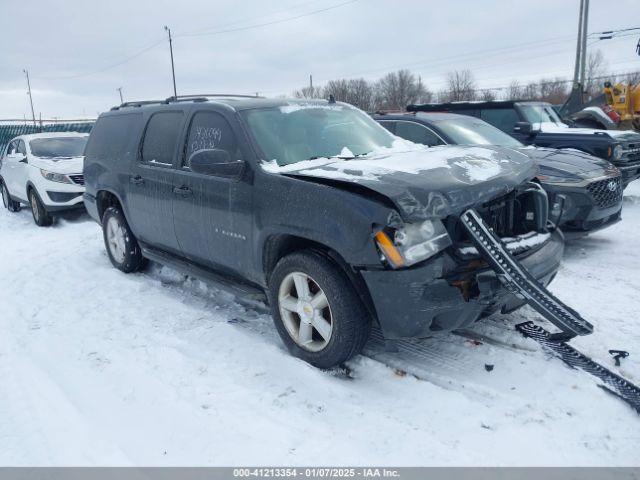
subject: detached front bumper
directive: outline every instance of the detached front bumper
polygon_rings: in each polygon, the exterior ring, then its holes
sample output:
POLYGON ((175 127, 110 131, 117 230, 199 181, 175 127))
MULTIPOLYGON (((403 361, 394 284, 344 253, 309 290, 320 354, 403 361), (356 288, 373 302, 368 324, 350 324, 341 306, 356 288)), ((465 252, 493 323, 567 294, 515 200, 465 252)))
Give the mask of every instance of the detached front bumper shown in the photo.
MULTIPOLYGON (((453 280, 443 278, 444 265, 453 261, 448 253, 443 253, 423 265, 405 270, 362 270, 361 274, 368 287, 383 335, 388 339, 430 336, 437 332, 448 331, 468 326, 480 318, 496 311, 510 312, 524 305, 525 301, 518 298, 503 287, 493 270, 480 260, 476 260, 471 275, 475 289, 471 293, 451 284, 453 280)), ((554 277, 560 265, 564 249, 563 235, 556 230, 542 247, 531 253, 525 253, 516 257, 538 281, 546 286, 554 277)))

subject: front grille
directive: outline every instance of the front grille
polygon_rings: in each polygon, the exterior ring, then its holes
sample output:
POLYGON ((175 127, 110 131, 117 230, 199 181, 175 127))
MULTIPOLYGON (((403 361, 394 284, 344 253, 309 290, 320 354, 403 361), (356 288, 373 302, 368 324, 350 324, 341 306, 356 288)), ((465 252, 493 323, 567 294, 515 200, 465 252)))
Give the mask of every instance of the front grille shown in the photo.
POLYGON ((84 185, 85 183, 83 174, 79 174, 75 175, 69 175, 69 178, 76 184, 80 185, 84 185))
POLYGON ((516 193, 512 193, 499 197, 483 204, 478 210, 478 212, 487 226, 492 229, 494 233, 500 237, 511 236, 514 234, 514 214, 516 193))
POLYGON ((593 182, 587 185, 587 189, 593 197, 596 203, 599 208, 608 208, 619 204, 622 200, 623 192, 622 181, 620 176, 613 178, 609 178, 593 182))

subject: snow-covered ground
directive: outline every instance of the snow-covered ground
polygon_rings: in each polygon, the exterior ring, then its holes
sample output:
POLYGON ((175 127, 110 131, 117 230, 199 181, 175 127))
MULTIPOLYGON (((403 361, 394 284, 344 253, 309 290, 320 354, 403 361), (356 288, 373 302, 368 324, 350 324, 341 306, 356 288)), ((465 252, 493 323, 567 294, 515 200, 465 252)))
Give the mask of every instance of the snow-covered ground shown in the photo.
MULTIPOLYGON (((515 323, 535 316, 530 309, 480 322, 473 331, 488 338, 483 343, 456 335, 403 344, 399 353, 382 352, 373 340, 367 352, 350 363, 351 375, 325 373, 289 356, 274 333, 269 315, 244 307, 212 287, 157 265, 144 274, 125 275, 112 268, 104 251, 100 228, 85 216, 64 220, 51 229, 36 228, 27 210, 15 215, 0 209, 0 465, 198 465, 265 464, 328 465, 640 465, 640 417, 630 407, 597 386, 595 378, 570 369, 512 330, 515 323)), ((568 246, 565 263, 551 290, 595 324, 595 334, 573 341, 585 353, 616 370, 606 350, 616 348, 632 352, 617 371, 640 384, 640 237, 640 183, 627 189, 622 223, 568 246)))

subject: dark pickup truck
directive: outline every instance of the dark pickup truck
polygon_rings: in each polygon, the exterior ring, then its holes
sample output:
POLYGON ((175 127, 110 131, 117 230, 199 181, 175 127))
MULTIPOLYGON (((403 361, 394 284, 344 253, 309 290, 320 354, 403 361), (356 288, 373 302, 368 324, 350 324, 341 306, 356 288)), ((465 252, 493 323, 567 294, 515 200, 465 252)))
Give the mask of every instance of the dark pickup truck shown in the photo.
POLYGON ((632 181, 640 177, 640 134, 633 131, 600 130, 587 128, 573 128, 563 123, 551 104, 542 102, 520 101, 491 101, 487 102, 454 102, 434 104, 408 105, 407 112, 449 112, 477 117, 496 127, 525 144, 539 147, 560 148, 571 148, 597 156, 613 163, 621 172, 625 188, 632 181))

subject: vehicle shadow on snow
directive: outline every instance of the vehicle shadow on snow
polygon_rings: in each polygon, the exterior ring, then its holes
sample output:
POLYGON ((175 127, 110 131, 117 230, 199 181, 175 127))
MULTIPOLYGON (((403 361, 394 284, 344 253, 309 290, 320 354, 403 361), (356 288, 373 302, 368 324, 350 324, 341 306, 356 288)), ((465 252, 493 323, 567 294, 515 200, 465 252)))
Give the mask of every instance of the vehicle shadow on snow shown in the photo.
POLYGON ((589 257, 590 254, 607 249, 613 248, 614 242, 608 238, 600 236, 586 236, 581 238, 566 240, 565 245, 564 260, 571 259, 579 259, 585 257, 589 257))
MULTIPOLYGON (((513 360, 513 356, 537 351, 537 347, 531 345, 514 329, 514 325, 527 319, 520 315, 494 315, 461 332, 443 334, 429 338, 404 340, 396 342, 385 342, 379 328, 374 327, 369 341, 363 351, 363 355, 386 366, 399 377, 407 376, 432 383, 447 389, 457 390, 466 383, 466 393, 474 397, 488 388, 489 372, 496 363, 503 364, 508 361, 496 356, 496 351, 500 351, 513 360)), ((203 308, 221 313, 227 323, 260 337, 282 351, 284 355, 288 354, 275 329, 268 306, 263 303, 248 303, 217 287, 215 283, 198 279, 152 262, 144 275, 179 295, 188 295, 199 302, 203 302, 203 308)), ((331 375, 349 379, 357 378, 357 371, 362 368, 361 361, 357 358, 326 372, 331 375)))

